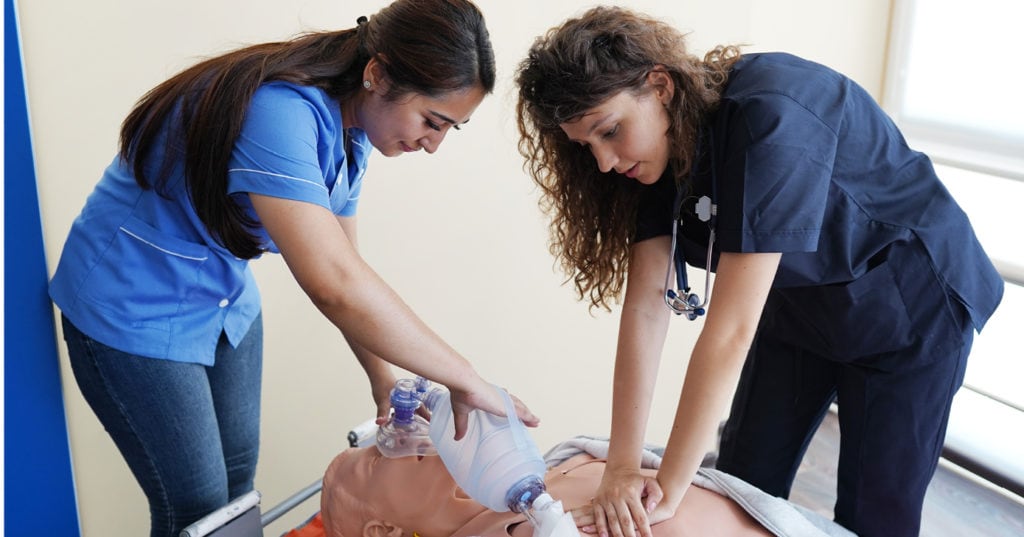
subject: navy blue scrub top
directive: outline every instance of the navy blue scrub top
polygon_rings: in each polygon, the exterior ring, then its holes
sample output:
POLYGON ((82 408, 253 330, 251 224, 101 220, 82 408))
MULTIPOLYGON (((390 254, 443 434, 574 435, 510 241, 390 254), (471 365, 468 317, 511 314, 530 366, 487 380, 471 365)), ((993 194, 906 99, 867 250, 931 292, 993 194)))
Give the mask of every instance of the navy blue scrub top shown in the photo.
MULTIPOLYGON (((890 258, 894 248, 912 250, 924 266, 930 266, 940 288, 965 307, 975 328, 979 331, 1001 300, 1003 282, 979 243, 966 216, 937 177, 928 157, 910 149, 892 121, 863 88, 844 76, 824 66, 783 53, 746 54, 733 67, 719 107, 704 124, 702 150, 684 200, 677 256, 683 256, 688 264, 704 269, 710 226, 693 215, 694 201, 707 194, 718 204, 714 261, 719 252, 782 252, 782 256, 772 291, 806 299, 815 295, 795 291, 811 287, 837 286, 858 280, 890 258)), ((670 172, 645 190, 638 214, 636 241, 671 233, 676 186, 670 172)), ((871 287, 894 286, 893 278, 879 277, 871 287)), ((899 295, 899 288, 881 290, 899 295)))

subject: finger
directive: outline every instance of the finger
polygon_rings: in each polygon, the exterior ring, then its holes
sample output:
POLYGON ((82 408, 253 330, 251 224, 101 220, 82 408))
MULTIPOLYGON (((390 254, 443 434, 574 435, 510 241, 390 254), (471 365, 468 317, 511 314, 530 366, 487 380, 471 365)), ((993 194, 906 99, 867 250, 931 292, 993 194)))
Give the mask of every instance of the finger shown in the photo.
POLYGON ((464 436, 468 427, 468 414, 463 411, 455 410, 453 407, 454 437, 455 441, 461 440, 464 436))
MULTIPOLYGON (((616 514, 616 522, 620 533, 618 534, 624 537, 635 537, 634 522, 630 509, 628 505, 623 504, 616 508, 615 512, 616 514)), ((613 535, 615 530, 615 526, 613 526, 613 535)))
POLYGON ((531 427, 535 427, 539 425, 540 419, 517 397, 509 393, 511 400, 512 398, 517 415, 524 425, 531 427))
POLYGON ((596 528, 596 532, 602 537, 607 537, 609 534, 609 529, 607 521, 607 515, 602 505, 600 504, 593 504, 594 512, 594 524, 596 528))
POLYGON ((631 503, 630 507, 629 507, 631 514, 630 526, 635 529, 637 533, 643 537, 651 537, 651 532, 646 510, 644 509, 639 500, 631 503))
POLYGON ((389 402, 385 403, 377 403, 377 413, 376 422, 379 426, 384 423, 389 419, 390 415, 391 407, 389 402))
POLYGON ((645 509, 648 514, 654 511, 665 495, 659 486, 651 486, 647 488, 647 493, 644 500, 645 504, 645 509))

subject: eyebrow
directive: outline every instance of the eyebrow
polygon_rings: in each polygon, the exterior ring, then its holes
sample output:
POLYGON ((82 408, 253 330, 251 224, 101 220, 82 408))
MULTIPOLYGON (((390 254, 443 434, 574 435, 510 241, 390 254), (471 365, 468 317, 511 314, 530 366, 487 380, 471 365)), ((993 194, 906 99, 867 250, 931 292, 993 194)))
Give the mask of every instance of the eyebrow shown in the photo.
MULTIPOLYGON (((588 137, 608 120, 611 114, 605 114, 593 123, 586 133, 586 137, 588 137)), ((579 143, 583 143, 583 140, 577 140, 570 137, 570 141, 579 143)), ((593 115, 591 114, 585 114, 580 117, 579 121, 583 121, 583 119, 588 115, 593 115)))
POLYGON ((598 118, 591 126, 587 131, 587 135, 590 136, 596 130, 609 120, 610 114, 606 114, 603 116, 598 118))

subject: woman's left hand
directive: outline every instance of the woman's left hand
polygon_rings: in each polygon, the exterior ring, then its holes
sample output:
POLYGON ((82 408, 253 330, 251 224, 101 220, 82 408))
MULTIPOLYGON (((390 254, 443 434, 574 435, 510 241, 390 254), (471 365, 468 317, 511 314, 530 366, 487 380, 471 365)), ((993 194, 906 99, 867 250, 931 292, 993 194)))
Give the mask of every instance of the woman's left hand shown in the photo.
MULTIPOLYGON (((479 409, 500 416, 506 416, 504 400, 493 386, 480 379, 477 391, 466 391, 450 389, 455 435, 454 439, 459 440, 465 436, 468 427, 469 413, 475 409, 479 409)), ((535 427, 539 424, 539 420, 519 398, 509 393, 510 398, 521 422, 528 427, 535 427)))

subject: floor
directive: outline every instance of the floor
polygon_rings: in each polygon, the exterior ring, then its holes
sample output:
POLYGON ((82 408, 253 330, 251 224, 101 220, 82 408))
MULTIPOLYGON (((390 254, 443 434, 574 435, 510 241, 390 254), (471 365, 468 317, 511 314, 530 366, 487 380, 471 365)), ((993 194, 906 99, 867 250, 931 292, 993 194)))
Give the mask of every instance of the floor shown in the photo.
MULTIPOLYGON (((921 537, 1024 537, 1024 500, 1003 490, 979 481, 950 463, 941 460, 940 466, 928 489, 923 512, 921 537)), ((798 473, 790 499, 795 502, 831 518, 835 494, 836 461, 838 450, 838 423, 834 414, 829 413, 811 444, 798 473)))

